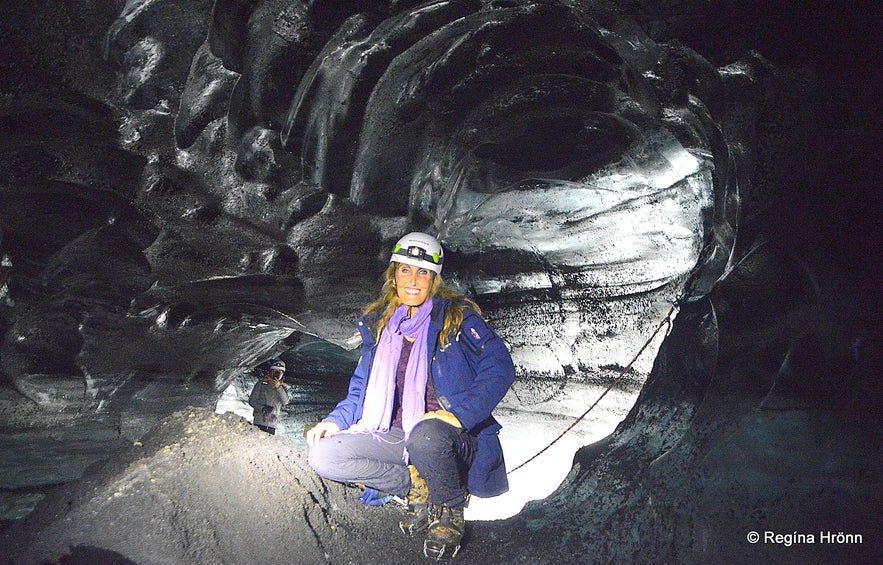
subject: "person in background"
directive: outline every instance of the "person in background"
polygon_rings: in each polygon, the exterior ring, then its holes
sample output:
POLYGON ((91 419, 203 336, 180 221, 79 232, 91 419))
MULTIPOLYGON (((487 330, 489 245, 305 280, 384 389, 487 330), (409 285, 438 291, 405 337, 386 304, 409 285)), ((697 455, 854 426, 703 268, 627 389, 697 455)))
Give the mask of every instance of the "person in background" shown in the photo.
POLYGON ((289 402, 289 396, 286 383, 284 381, 285 363, 276 357, 269 362, 269 368, 263 378, 255 384, 250 394, 248 402, 253 409, 254 425, 273 436, 280 420, 282 406, 289 402))
POLYGON ((471 300, 442 285, 443 250, 439 242, 427 233, 415 232, 402 237, 394 247, 379 299, 367 307, 357 325, 362 338, 361 358, 350 382, 348 394, 324 420, 306 432, 310 465, 322 477, 339 482, 361 484, 388 495, 407 499, 407 512, 399 528, 409 536, 423 536, 424 556, 436 559, 452 557, 459 550, 465 529, 464 510, 470 494, 489 498, 509 490, 498 431, 502 428, 491 414, 514 382, 515 369, 507 347, 481 316, 479 307, 471 300))

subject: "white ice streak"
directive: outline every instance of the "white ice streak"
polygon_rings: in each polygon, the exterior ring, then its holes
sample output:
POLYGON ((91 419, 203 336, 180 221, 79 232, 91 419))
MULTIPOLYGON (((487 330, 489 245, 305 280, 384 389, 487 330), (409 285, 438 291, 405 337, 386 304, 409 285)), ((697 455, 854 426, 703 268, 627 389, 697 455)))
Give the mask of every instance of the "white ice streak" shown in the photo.
MULTIPOLYGON (((620 161, 579 181, 538 181, 530 188, 522 181, 518 189, 489 195, 461 189, 447 223, 455 229, 444 239, 449 246, 468 249, 472 247, 530 252, 542 258, 540 263, 571 272, 610 269, 609 279, 622 283, 665 280, 688 271, 695 262, 702 239, 702 210, 711 204, 711 165, 699 160, 681 146, 669 132, 659 129, 620 161)), ((495 287, 543 288, 549 284, 542 274, 524 274, 521 281, 488 281, 488 291, 495 287)), ((603 275, 595 282, 606 284, 603 275)))

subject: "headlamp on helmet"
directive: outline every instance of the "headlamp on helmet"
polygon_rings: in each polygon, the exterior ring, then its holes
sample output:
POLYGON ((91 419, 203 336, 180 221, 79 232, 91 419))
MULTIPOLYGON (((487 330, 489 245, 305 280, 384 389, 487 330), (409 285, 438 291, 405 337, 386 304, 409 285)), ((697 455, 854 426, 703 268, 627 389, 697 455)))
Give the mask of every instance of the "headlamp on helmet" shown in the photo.
POLYGON ((397 262, 431 270, 437 274, 441 273, 443 261, 443 250, 437 239, 425 233, 419 232, 412 232, 401 238, 394 247, 390 262, 397 262))

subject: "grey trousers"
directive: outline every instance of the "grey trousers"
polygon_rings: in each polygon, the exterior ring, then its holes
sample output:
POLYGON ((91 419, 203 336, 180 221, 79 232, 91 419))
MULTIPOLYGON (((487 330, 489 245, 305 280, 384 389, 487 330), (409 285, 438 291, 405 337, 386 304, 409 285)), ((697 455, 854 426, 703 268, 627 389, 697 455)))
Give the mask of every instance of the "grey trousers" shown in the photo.
POLYGON ((403 456, 407 447, 410 463, 414 465, 428 484, 431 503, 461 509, 466 501, 468 471, 475 457, 477 439, 464 430, 456 428, 438 419, 428 419, 416 424, 406 444, 402 429, 394 428, 385 433, 376 432, 372 434, 339 432, 333 436, 319 440, 309 451, 309 464, 320 476, 335 481, 349 483, 360 483, 383 492, 405 497, 410 489, 410 474, 403 456))

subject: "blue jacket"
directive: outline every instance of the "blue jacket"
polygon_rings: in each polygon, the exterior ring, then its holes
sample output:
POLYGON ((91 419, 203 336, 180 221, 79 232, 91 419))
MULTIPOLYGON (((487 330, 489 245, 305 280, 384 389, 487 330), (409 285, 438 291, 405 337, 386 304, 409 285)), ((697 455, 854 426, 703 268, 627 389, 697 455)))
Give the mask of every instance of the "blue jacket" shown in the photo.
MULTIPOLYGON (((439 334, 443 326, 444 314, 451 302, 434 296, 427 343, 431 378, 433 386, 441 406, 454 414, 466 429, 478 438, 477 454, 468 476, 469 492, 480 497, 492 497, 508 491, 508 483, 501 445, 497 434, 502 427, 490 414, 502 399, 514 381, 515 369, 509 352, 503 341, 477 313, 468 309, 456 338, 443 350, 438 343, 439 334)), ((325 419, 345 430, 361 418, 367 382, 376 350, 376 342, 372 330, 377 324, 377 314, 371 314, 358 319, 358 328, 363 341, 361 357, 350 382, 348 394, 325 419)))

